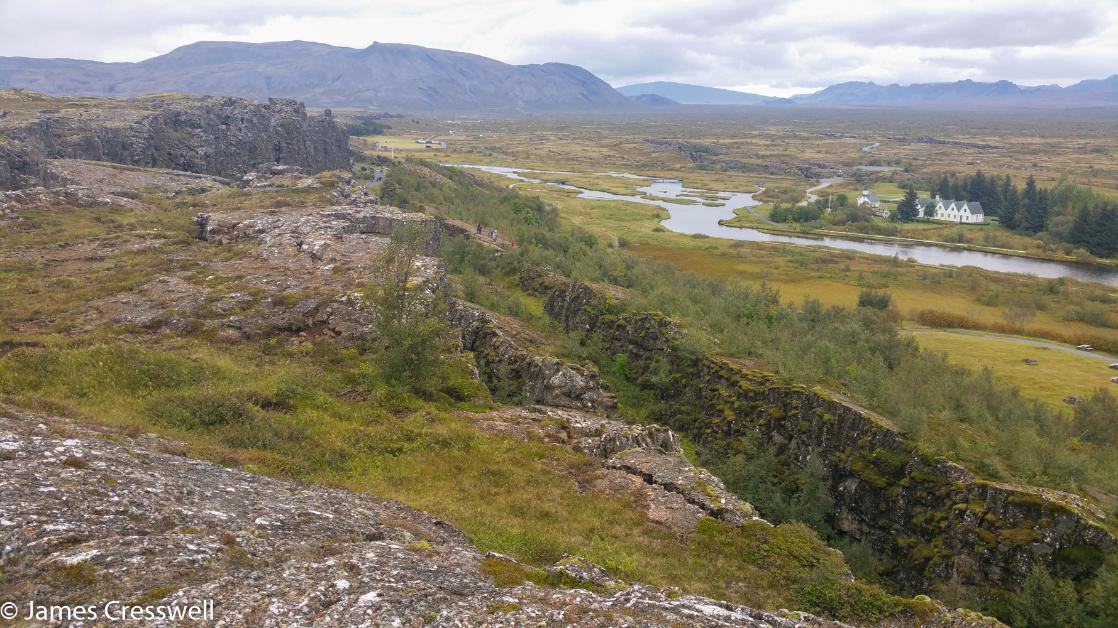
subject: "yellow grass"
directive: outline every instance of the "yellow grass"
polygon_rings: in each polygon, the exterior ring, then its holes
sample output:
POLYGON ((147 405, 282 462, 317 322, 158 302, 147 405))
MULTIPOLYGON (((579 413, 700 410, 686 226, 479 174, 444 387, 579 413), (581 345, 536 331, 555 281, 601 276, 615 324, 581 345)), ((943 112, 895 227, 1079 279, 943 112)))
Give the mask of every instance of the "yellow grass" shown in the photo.
POLYGON ((945 352, 952 362, 973 367, 983 367, 992 369, 996 377, 1007 384, 1019 387, 1025 395, 1040 400, 1054 408, 1065 410, 1071 407, 1062 401, 1069 395, 1085 397, 1099 387, 1115 386, 1107 381, 1117 373, 1108 369, 1106 360, 1071 353, 1053 348, 1034 346, 1017 342, 1010 337, 984 337, 967 333, 920 329, 911 331, 921 346, 931 350, 945 352), (1024 362, 1026 358, 1036 359, 1038 363, 1032 367, 1024 362))

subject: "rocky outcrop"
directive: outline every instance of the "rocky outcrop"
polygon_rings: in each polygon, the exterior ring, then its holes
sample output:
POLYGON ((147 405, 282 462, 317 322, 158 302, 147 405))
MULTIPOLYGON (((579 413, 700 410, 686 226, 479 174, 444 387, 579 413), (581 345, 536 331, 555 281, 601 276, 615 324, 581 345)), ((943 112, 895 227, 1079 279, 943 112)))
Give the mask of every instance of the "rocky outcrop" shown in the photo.
POLYGON ((789 384, 747 362, 693 354, 681 342, 686 331, 658 313, 622 313, 614 296, 545 271, 529 270, 522 275, 522 288, 545 297, 545 311, 567 329, 592 332, 610 354, 625 353, 636 380, 679 409, 672 425, 708 446, 731 447, 734 439, 759 432, 777 457, 791 468, 801 468, 814 459, 824 467, 836 507, 836 528, 896 559, 893 580, 914 589, 953 579, 966 584, 1013 588, 1021 583, 1036 564, 1064 577, 1081 578, 1091 575, 1107 554, 1118 551, 1118 542, 1105 525, 1104 515, 1080 496, 1042 488, 986 481, 950 461, 925 454, 886 419, 828 391, 789 384), (656 366, 671 376, 658 378, 655 387, 642 377, 656 366))
POLYGON ((569 408, 609 411, 616 407, 616 400, 605 389, 597 373, 583 367, 563 362, 554 358, 533 353, 521 347, 499 328, 492 316, 484 310, 461 301, 453 301, 449 316, 451 323, 459 330, 462 350, 472 352, 483 382, 498 395, 526 403, 569 408))
MULTIPOLYGON (((424 226, 431 231, 430 251, 437 249, 441 232, 441 222, 423 213, 408 212, 389 206, 366 207, 348 206, 334 206, 322 208, 311 208, 294 211, 286 209, 198 214, 195 220, 199 228, 198 239, 224 245, 239 242, 256 242, 265 257, 286 257, 297 251, 319 261, 329 258, 345 257, 349 243, 367 243, 371 240, 360 236, 389 236, 400 226, 409 223, 424 226)), ((368 250, 362 249, 359 254, 368 254, 368 250)))
POLYGON ((303 104, 287 99, 270 99, 265 104, 234 98, 151 97, 126 101, 101 100, 99 106, 39 110, 34 118, 0 121, 0 187, 8 189, 52 184, 48 159, 65 158, 110 162, 133 166, 163 168, 236 178, 261 165, 271 163, 296 166, 310 173, 349 165, 348 135, 327 111, 323 116, 308 116, 303 104))
POLYGON ((182 445, 147 436, 130 437, 61 419, 0 408, 0 561, 3 599, 91 605, 95 613, 105 613, 109 600, 124 600, 133 605, 187 607, 213 600, 213 624, 228 626, 310 626, 432 624, 438 625, 743 626, 840 626, 803 613, 776 614, 616 580, 588 561, 569 557, 549 569, 569 588, 554 588, 522 582, 501 587, 489 575, 494 564, 512 563, 525 572, 533 569, 501 556, 481 554, 454 526, 397 503, 324 487, 287 483, 179 456, 182 445))
POLYGON ((687 460, 681 447, 679 436, 666 427, 658 425, 633 425, 592 413, 541 406, 500 409, 472 419, 482 430, 561 444, 590 455, 600 465, 591 480, 585 480, 585 489, 602 493, 625 495, 642 508, 651 521, 682 532, 692 532, 703 517, 712 517, 734 525, 741 525, 748 521, 763 522, 751 506, 726 489, 721 480, 687 460))

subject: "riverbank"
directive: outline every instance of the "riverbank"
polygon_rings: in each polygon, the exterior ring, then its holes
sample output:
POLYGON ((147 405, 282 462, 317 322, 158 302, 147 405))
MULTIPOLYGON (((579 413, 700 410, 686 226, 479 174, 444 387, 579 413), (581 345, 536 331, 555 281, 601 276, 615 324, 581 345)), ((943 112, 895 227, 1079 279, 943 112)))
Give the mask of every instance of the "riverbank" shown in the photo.
POLYGON ((1118 269, 1118 260, 1091 257, 1086 259, 1050 252, 1037 252, 1021 249, 988 246, 970 243, 946 242, 939 240, 872 234, 831 229, 805 229, 798 225, 792 226, 761 219, 750 207, 735 211, 735 217, 721 220, 719 224, 727 227, 758 230, 776 235, 787 235, 812 238, 834 237, 857 241, 872 241, 940 247, 1068 264, 1074 264, 1106 270, 1118 269))

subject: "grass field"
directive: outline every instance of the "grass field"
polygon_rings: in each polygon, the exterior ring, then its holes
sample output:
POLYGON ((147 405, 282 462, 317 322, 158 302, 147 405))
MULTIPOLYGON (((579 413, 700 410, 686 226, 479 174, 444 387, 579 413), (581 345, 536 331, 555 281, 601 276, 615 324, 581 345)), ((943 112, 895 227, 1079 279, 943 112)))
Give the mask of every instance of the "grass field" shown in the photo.
POLYGON ((1109 383, 1109 378, 1118 373, 1108 369, 1106 360, 1083 356, 1052 348, 1028 345, 1017 342, 1012 338, 983 337, 957 332, 923 329, 915 329, 910 332, 922 346, 928 349, 947 353, 950 361, 977 368, 990 368, 998 380, 1021 389, 1027 396, 1040 400, 1054 408, 1065 410, 1071 407, 1064 402, 1065 397, 1072 395, 1084 398, 1099 387, 1118 387, 1109 383), (1027 358, 1036 359, 1036 366, 1024 363, 1027 358))

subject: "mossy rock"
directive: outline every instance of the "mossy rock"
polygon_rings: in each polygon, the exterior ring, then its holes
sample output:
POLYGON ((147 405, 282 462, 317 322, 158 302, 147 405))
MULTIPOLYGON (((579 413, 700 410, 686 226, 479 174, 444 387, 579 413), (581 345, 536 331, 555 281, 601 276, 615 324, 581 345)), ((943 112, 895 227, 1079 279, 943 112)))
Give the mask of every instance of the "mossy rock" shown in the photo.
POLYGON ((1025 545, 1040 540, 1041 536, 1037 531, 1031 528, 1012 528, 1008 529, 1003 529, 998 532, 998 538, 1013 545, 1025 545))

